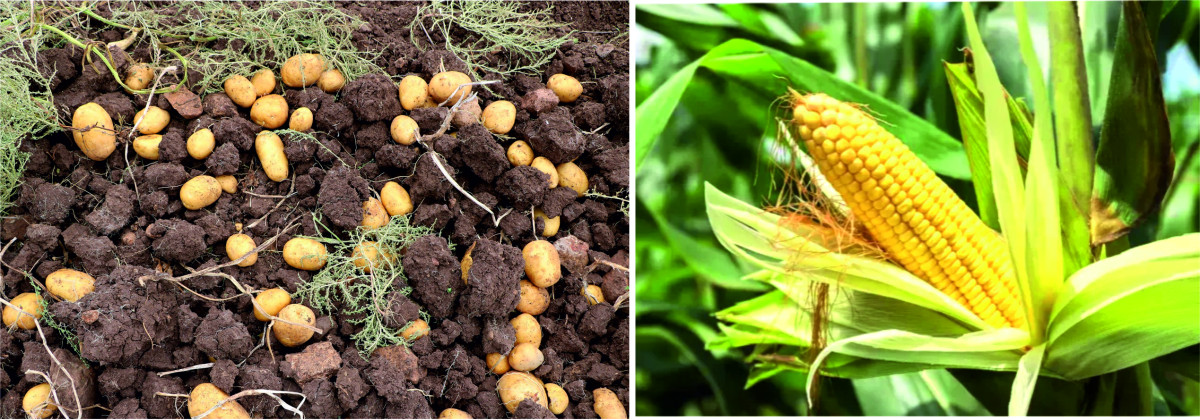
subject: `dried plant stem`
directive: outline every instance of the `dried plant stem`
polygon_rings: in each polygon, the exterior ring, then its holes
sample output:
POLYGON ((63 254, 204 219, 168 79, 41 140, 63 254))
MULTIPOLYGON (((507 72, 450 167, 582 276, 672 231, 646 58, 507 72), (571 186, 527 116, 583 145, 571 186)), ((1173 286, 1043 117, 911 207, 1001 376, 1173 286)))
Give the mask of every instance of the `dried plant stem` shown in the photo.
POLYGON ((175 370, 157 373, 158 377, 164 377, 168 375, 190 371, 210 368, 214 366, 214 363, 205 363, 175 370))
MULTIPOLYGON (((257 389, 253 390, 245 390, 225 398, 206 411, 192 418, 204 418, 227 403, 246 396, 261 395, 266 395, 273 398, 285 409, 303 418, 303 413, 299 409, 308 398, 303 394, 298 392, 257 389), (288 404, 278 394, 297 395, 301 397, 301 402, 295 406, 288 404)), ((174 396, 177 394, 173 394, 169 396, 174 396)))
MULTIPOLYGON (((69 380, 77 409, 77 418, 82 420, 82 406, 74 378, 67 370, 65 366, 54 354, 49 346, 39 319, 32 314, 13 304, 6 299, 0 298, 0 304, 8 306, 19 312, 20 314, 28 316, 33 319, 41 342, 48 355, 52 361, 69 380)), ((51 395, 59 409, 65 418, 70 418, 57 395, 53 382, 49 377, 43 374, 49 384, 51 384, 51 395)), ((27 374, 38 371, 26 371, 27 374)))

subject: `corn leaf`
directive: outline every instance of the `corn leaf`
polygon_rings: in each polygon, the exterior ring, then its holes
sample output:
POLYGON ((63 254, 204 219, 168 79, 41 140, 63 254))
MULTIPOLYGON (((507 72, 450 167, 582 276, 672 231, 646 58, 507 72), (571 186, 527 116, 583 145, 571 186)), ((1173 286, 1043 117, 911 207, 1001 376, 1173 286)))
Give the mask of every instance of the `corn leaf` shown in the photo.
POLYGON ((865 416, 898 416, 909 415, 913 416, 934 415, 985 415, 989 414, 970 393, 945 370, 938 369, 873 378, 862 379, 854 381, 855 392, 860 401, 874 401, 878 403, 863 406, 865 416), (894 397, 891 399, 879 398, 882 394, 894 397))
POLYGON ((1008 416, 1026 416, 1032 399, 1041 368, 1047 344, 1043 343, 1035 346, 1028 352, 1020 358, 1019 365, 1010 398, 1008 416))

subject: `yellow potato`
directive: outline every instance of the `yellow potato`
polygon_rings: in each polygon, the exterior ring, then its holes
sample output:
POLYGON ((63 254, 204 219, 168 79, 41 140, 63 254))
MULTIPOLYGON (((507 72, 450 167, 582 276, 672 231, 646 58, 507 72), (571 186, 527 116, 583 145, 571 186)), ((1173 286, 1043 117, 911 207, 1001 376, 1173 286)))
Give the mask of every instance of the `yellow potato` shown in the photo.
POLYGON ((585 297, 589 305, 593 305, 605 302, 602 290, 599 286, 595 285, 588 285, 581 290, 581 295, 585 297))
POLYGON ((132 141, 132 146, 136 154, 145 159, 154 160, 159 160, 159 148, 162 138, 162 136, 158 134, 151 134, 149 135, 143 135, 136 138, 132 141))
POLYGON ((553 189, 560 185, 559 175, 552 162, 547 158, 539 156, 533 159, 530 165, 535 168, 549 175, 550 178, 548 182, 549 188, 553 189))
POLYGON ((387 224, 389 220, 389 214, 379 199, 372 197, 363 203, 362 207, 363 213, 361 225, 369 229, 373 229, 381 227, 387 224))
POLYGON ((439 419, 472 419, 473 417, 468 413, 464 411, 458 409, 452 408, 448 408, 440 412, 439 419))
POLYGON ((395 216, 409 214, 413 209, 413 204, 409 195, 404 187, 393 181, 388 181, 381 190, 381 200, 383 205, 389 216, 395 216))
POLYGON ((325 266, 327 258, 327 251, 325 245, 313 239, 309 238, 294 237, 285 244, 283 250, 283 257, 286 263, 293 268, 310 271, 318 270, 325 266))
POLYGON ((244 76, 240 75, 233 75, 226 80, 223 85, 225 93, 234 103, 243 108, 251 107, 257 98, 255 88, 252 82, 244 76))
POLYGON ((486 357, 486 365, 491 373, 499 374, 503 374, 509 371, 510 369, 505 355, 497 353, 489 353, 486 357))
POLYGON ((447 106, 451 106, 470 95, 472 86, 461 86, 471 82, 470 77, 463 73, 455 71, 447 71, 436 74, 432 77, 429 83, 429 95, 435 103, 441 104, 444 102, 447 106))
POLYGON ((469 284, 469 272, 471 267, 473 263, 472 253, 478 241, 473 242, 466 252, 460 264, 461 268, 461 276, 465 286, 469 284))
POLYGON ((428 87, 426 81, 418 76, 412 75, 403 78, 400 83, 399 88, 399 93, 402 107, 406 110, 411 110, 424 107, 429 98, 428 87))
POLYGON ((232 175, 223 175, 215 177, 224 192, 232 194, 237 192, 237 188, 238 182, 236 178, 232 175))
POLYGON ((559 216, 552 218, 548 218, 546 214, 540 209, 535 209, 534 214, 535 218, 539 218, 543 220, 544 226, 542 236, 549 237, 556 235, 560 227, 560 222, 561 220, 559 216))
POLYGON ((132 90, 142 90, 147 88, 152 83, 154 76, 154 69, 147 65, 139 63, 132 66, 127 70, 124 82, 127 87, 132 90))
POLYGON ((438 107, 438 103, 436 102, 427 94, 425 103, 422 105, 417 107, 420 108, 434 108, 438 107))
POLYGON ((526 343, 531 344, 536 348, 540 346, 542 339, 542 331, 539 323, 533 316, 527 313, 522 313, 510 320, 510 323, 513 327, 515 331, 516 344, 526 343))
POLYGON ((412 342, 429 334, 430 328, 427 322, 422 319, 417 319, 408 324, 408 326, 401 332, 401 336, 407 341, 412 342))
POLYGON ((302 132, 307 131, 311 128, 313 121, 313 115, 310 109, 306 107, 301 107, 292 112, 289 121, 289 129, 302 132))
POLYGON ((364 241, 355 246, 352 252, 353 264, 366 273, 371 273, 374 269, 382 267, 386 263, 392 263, 392 258, 374 241, 364 241))
POLYGON ((593 391, 593 400, 594 398, 593 408, 597 415, 602 419, 627 419, 627 413, 624 407, 615 393, 606 388, 598 388, 593 391))
POLYGON ((52 273, 46 277, 46 288, 49 293, 61 299, 72 302, 75 302, 86 295, 94 291, 94 285, 95 279, 89 274, 79 271, 71 269, 63 268, 52 273))
MULTIPOLYGON (((237 233, 228 238, 225 246, 227 255, 231 261, 235 260, 249 253, 257 246, 256 242, 249 236, 245 234, 237 233)), ((257 252, 251 254, 244 260, 236 265, 242 267, 248 267, 254 265, 257 260, 257 252)))
POLYGON ((559 98, 560 102, 568 103, 573 102, 581 95, 583 88, 579 81, 574 77, 563 74, 555 74, 549 78, 547 85, 555 94, 559 98))
POLYGON ((480 107, 478 98, 475 98, 461 104, 459 106, 452 116, 451 120, 454 127, 464 127, 468 125, 480 122, 482 111, 480 107))
POLYGON ((112 119, 106 110, 96 103, 87 103, 77 108, 73 115, 71 132, 76 144, 87 157, 95 161, 104 161, 116 149, 116 138, 112 119))
POLYGON ((259 97, 267 95, 274 91, 276 84, 276 80, 273 71, 269 69, 262 69, 255 73, 250 80, 254 88, 256 97, 259 97))
MULTIPOLYGON (((196 386, 190 394, 188 400, 188 412, 190 417, 195 418, 216 406, 230 396, 211 383, 203 383, 196 386)), ((235 400, 222 404, 202 419, 250 419, 248 412, 235 400)))
POLYGON ((557 166, 556 169, 560 185, 568 187, 576 191, 579 195, 583 195, 588 190, 588 180, 587 176, 577 165, 572 162, 567 162, 557 166))
POLYGON ((522 252, 525 263, 525 272, 531 282, 538 287, 545 288, 551 287, 561 279, 562 275, 559 255, 554 245, 544 239, 530 242, 523 248, 522 252))
MULTIPOLYGON (((530 146, 524 141, 519 140, 512 143, 507 150, 506 154, 509 161, 513 166, 530 166, 534 159, 534 154, 530 146)), ((552 177, 557 175, 555 173, 552 177)), ((548 159, 546 162, 549 163, 548 159)))
POLYGON ((548 408, 548 400, 543 383, 533 375, 526 372, 508 372, 497 381, 497 390, 502 402, 510 413, 514 413, 522 400, 531 399, 538 404, 548 408))
POLYGON ((31 419, 42 419, 49 418, 57 412, 58 407, 51 402, 51 386, 47 383, 41 383, 30 388, 26 393, 22 402, 22 407, 31 419))
POLYGON ((10 300, 11 306, 7 305, 3 305, 2 318, 3 322, 6 327, 11 327, 15 324, 18 328, 29 330, 35 328, 35 320, 41 318, 44 310, 40 296, 34 293, 23 293, 10 300), (13 305, 34 316, 31 319, 30 316, 19 312, 13 305))
MULTIPOLYGON (((284 345, 288 347, 295 347, 305 343, 314 335, 314 331, 303 327, 282 322, 276 322, 272 328, 274 332, 274 336, 284 345)), ((298 304, 289 304, 282 309, 277 316, 284 320, 300 324, 311 326, 315 326, 316 317, 313 311, 306 306, 298 304)))
POLYGON ((549 293, 546 289, 538 287, 525 279, 520 282, 520 297, 516 309, 521 312, 531 315, 540 315, 547 309, 550 302, 550 297, 549 293))
POLYGON ((341 90, 345 83, 345 79, 342 73, 336 69, 330 69, 321 73, 317 82, 318 88, 327 93, 333 93, 341 90))
POLYGON ((188 138, 186 147, 189 154, 192 158, 199 160, 207 158, 213 151, 215 147, 215 138, 211 130, 207 128, 202 128, 194 133, 188 138))
POLYGON ((544 355, 535 345, 528 343, 517 343, 508 356, 508 363, 512 370, 527 372, 537 369, 544 361, 544 355))
POLYGON ((256 152, 265 173, 271 181, 279 182, 287 178, 289 170, 288 165, 288 161, 284 150, 284 146, 279 136, 272 132, 268 131, 262 131, 256 136, 255 145, 256 152))
POLYGON ((151 106, 137 112, 134 117, 135 124, 138 124, 138 131, 142 134, 155 134, 160 132, 170 123, 170 116, 168 112, 156 106, 151 106))
POLYGON ((390 133, 393 140, 397 143, 403 145, 410 145, 415 142, 419 133, 419 126, 411 117, 404 115, 399 115, 393 119, 390 128, 390 133))
POLYGON ((568 406, 569 402, 569 398, 565 390, 561 386, 551 383, 545 385, 549 402, 549 410, 556 415, 562 414, 568 406))
POLYGON ((274 288, 260 292, 255 300, 266 313, 259 311, 256 307, 253 311, 255 318, 260 321, 268 321, 270 316, 277 316, 283 308, 291 304, 292 299, 289 293, 283 288, 274 288))
POLYGON ((185 208, 192 210, 197 210, 205 207, 215 202, 219 198, 222 191, 220 184, 214 177, 206 175, 201 175, 195 177, 184 183, 180 190, 180 198, 185 208))
POLYGON ((289 109, 286 100, 280 95, 276 94, 272 94, 261 97, 253 103, 250 114, 252 121, 267 129, 274 129, 282 126, 287 120, 289 109))
POLYGON ((491 132, 497 134, 505 134, 510 131, 515 122, 516 109, 513 103, 505 100, 492 102, 484 109, 482 115, 482 124, 491 132))
POLYGON ((325 69, 325 63, 322 57, 317 54, 306 53, 297 55, 289 58, 284 64, 281 71, 282 80, 285 85, 296 88, 308 86, 318 82, 319 78, 325 69))

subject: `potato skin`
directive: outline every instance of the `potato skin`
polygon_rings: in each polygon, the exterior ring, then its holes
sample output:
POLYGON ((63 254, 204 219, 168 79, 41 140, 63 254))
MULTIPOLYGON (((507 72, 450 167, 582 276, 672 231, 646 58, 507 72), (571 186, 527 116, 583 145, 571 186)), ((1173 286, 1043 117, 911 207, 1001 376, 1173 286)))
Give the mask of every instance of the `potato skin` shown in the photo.
POLYGON ((598 388, 593 391, 593 408, 597 415, 602 419, 624 419, 628 418, 626 411, 616 394, 606 388, 598 388))
MULTIPOLYGON (((238 259, 247 254, 257 246, 253 238, 245 234, 237 233, 228 238, 225 246, 227 255, 231 261, 238 259)), ((248 267, 254 265, 257 260, 257 252, 251 254, 244 260, 236 265, 240 267, 248 267)))
POLYGON ((438 418, 441 419, 472 419, 473 417, 468 413, 464 411, 458 409, 452 408, 447 408, 441 412, 438 418))
POLYGON ((369 229, 375 229, 383 226, 387 224, 389 220, 389 214, 379 199, 372 197, 365 201, 362 206, 363 214, 361 225, 369 229))
POLYGON ((548 400, 544 384, 536 377, 526 372, 508 372, 497 381, 497 390, 502 402, 510 413, 514 413, 522 400, 533 399, 537 404, 548 408, 548 400))
POLYGON ((273 71, 269 69, 261 69, 253 75, 250 81, 254 88, 256 97, 261 97, 269 94, 275 89, 276 81, 273 71))
POLYGON ((483 111, 482 116, 482 124, 491 132, 497 134, 505 134, 511 130, 515 122, 516 108, 512 102, 503 100, 490 103, 483 111))
POLYGON ((406 190, 400 185, 393 181, 388 181, 381 190, 381 200, 383 205, 389 216, 395 216, 409 214, 413 209, 411 198, 406 190))
POLYGON ((546 289, 540 288, 527 280, 520 281, 520 297, 516 309, 523 313, 531 315, 539 315, 545 312, 550 302, 550 297, 549 293, 546 289))
MULTIPOLYGON (((190 394, 188 401, 188 408, 189 416, 193 418, 204 413, 225 399, 230 396, 222 391, 214 385, 210 383, 203 383, 196 386, 190 394)), ((236 401, 229 401, 214 410, 207 416, 203 419, 245 419, 250 418, 248 412, 236 401)))
POLYGON ((519 344, 523 343, 532 344, 535 348, 539 348, 542 340, 542 333, 540 325, 536 319, 531 314, 523 313, 510 320, 510 323, 513 327, 515 331, 516 343, 519 344))
POLYGON ((285 244, 283 250, 283 256, 286 263, 293 268, 310 271, 318 270, 325 266, 327 258, 327 251, 325 245, 313 239, 309 238, 294 237, 285 244))
POLYGON ((255 88, 252 82, 244 76, 240 75, 233 75, 226 80, 223 85, 225 93, 234 103, 243 108, 249 107, 253 105, 258 97, 256 94, 255 88))
POLYGON ((310 130, 313 122, 313 115, 310 109, 306 107, 302 107, 293 111, 289 119, 289 129, 302 132, 310 130))
POLYGON ((148 135, 143 135, 135 138, 132 143, 132 147, 137 155, 145 159, 152 160, 159 160, 159 146, 163 137, 158 134, 150 134, 148 135))
POLYGON ((559 98, 560 102, 569 103, 574 102, 582 93, 582 86, 576 78, 563 74, 554 74, 548 80, 547 85, 555 94, 559 98))
POLYGON ((185 208, 192 210, 197 210, 212 204, 219 198, 222 191, 220 184, 214 177, 207 175, 199 175, 184 183, 180 190, 180 198, 185 208))
POLYGON ((30 388, 23 397, 22 403, 22 407, 29 417, 35 419, 42 419, 49 418, 57 412, 58 408, 51 400, 50 396, 51 386, 47 383, 41 383, 30 388))
POLYGON ((519 343, 514 346, 508 357, 509 366, 514 370, 518 371, 527 372, 537 369, 544 361, 544 354, 535 345, 528 343, 519 343))
POLYGON ((282 67, 281 72, 283 83, 287 86, 295 88, 308 86, 318 82, 319 78, 325 69, 325 63, 322 57, 317 54, 306 53, 304 54, 299 54, 289 58, 282 67))
POLYGON ((560 386, 553 383, 545 384, 545 386, 549 402, 549 410, 556 415, 560 415, 565 411, 569 404, 569 398, 565 390, 560 386))
POLYGON ((192 158, 199 160, 206 159, 213 151, 215 147, 215 137, 211 130, 207 128, 202 128, 191 135, 187 140, 186 146, 189 154, 192 158))
POLYGON ((232 194, 237 192, 237 188, 238 182, 236 178, 232 175, 223 175, 215 177, 220 185, 222 190, 226 193, 232 194))
POLYGON ((429 98, 428 85, 426 81, 419 76, 411 75, 403 78, 399 85, 399 92, 401 104, 404 109, 410 111, 414 109, 424 107, 429 98))
POLYGON ((557 166, 556 169, 560 185, 568 187, 576 191, 579 195, 583 195, 588 190, 588 181, 587 176, 574 162, 567 162, 557 166))
POLYGON ((66 301, 75 302, 84 296, 94 291, 94 285, 95 279, 87 273, 71 269, 64 268, 56 271, 47 276, 45 280, 47 291, 51 294, 66 301))
POLYGON ((11 327, 15 324, 18 328, 29 330, 35 328, 35 320, 41 318, 45 308, 41 304, 41 299, 39 295, 35 293, 23 293, 10 300, 11 304, 20 308, 24 311, 34 315, 33 319, 9 305, 3 305, 2 320, 6 327, 11 327))
POLYGON ((137 112, 134 117, 134 122, 142 121, 138 125, 138 131, 142 134, 156 134, 162 131, 170 122, 170 116, 168 112, 156 106, 151 106, 137 112))
POLYGON ((397 143, 403 145, 410 145, 415 142, 419 133, 419 126, 412 118, 406 115, 399 115, 393 119, 390 128, 391 138, 397 143))
POLYGON ((482 111, 480 107, 478 98, 462 103, 456 110, 451 117, 451 121, 454 127, 459 128, 476 123, 480 123, 481 119, 482 111))
POLYGON ((597 285, 588 285, 581 290, 581 295, 585 297, 589 305, 593 305, 605 302, 604 296, 601 287, 597 285))
POLYGON ((330 69, 321 73, 317 82, 318 88, 327 93, 334 93, 341 90, 345 84, 345 79, 342 73, 336 69, 330 69))
POLYGON ((108 158, 116 147, 116 136, 112 119, 106 110, 94 102, 90 102, 77 108, 73 114, 72 123, 72 135, 76 144, 87 157, 95 161, 102 161, 108 158))
POLYGON ((407 341, 412 342, 422 337, 427 336, 430 332, 430 328, 427 322, 422 319, 417 319, 408 324, 407 328, 401 331, 401 336, 407 341))
POLYGON ((280 182, 288 177, 288 161, 284 150, 284 146, 279 136, 272 132, 268 131, 262 131, 257 136, 255 142, 255 149, 263 168, 269 179, 276 182, 280 182))
POLYGON ((544 157, 540 156, 533 159, 530 165, 535 168, 549 175, 550 178, 548 182, 550 189, 556 188, 560 183, 559 174, 551 161, 544 157))
POLYGON ((510 370, 510 366, 508 365, 507 358, 505 355, 497 353, 489 353, 486 357, 486 366, 490 372, 500 375, 504 374, 510 370))
POLYGON ((289 109, 286 100, 280 95, 276 94, 272 94, 261 97, 254 102, 250 112, 251 120, 263 127, 269 129, 275 129, 281 127, 287 121, 289 109))
POLYGON ((255 297, 255 301, 265 310, 265 314, 257 309, 253 309, 253 314, 256 319, 264 322, 270 319, 267 315, 273 316, 277 316, 283 308, 291 304, 292 299, 289 293, 283 288, 276 288, 266 290, 261 292, 255 297))
POLYGON ((367 273, 371 273, 373 270, 386 264, 392 263, 392 257, 385 252, 375 241, 362 241, 352 251, 353 265, 367 273))
POLYGON ((543 220, 544 226, 542 236, 549 237, 556 235, 560 227, 561 218, 557 216, 553 218, 548 218, 546 214, 540 209, 535 209, 534 214, 535 218, 539 218, 543 220))
MULTIPOLYGON (((314 335, 314 331, 298 326, 280 322, 276 322, 272 328, 274 332, 274 336, 284 345, 288 347, 295 347, 305 343, 314 335)), ((282 319, 293 322, 310 326, 315 326, 315 322, 316 318, 314 312, 306 306, 298 304, 289 304, 282 309, 277 316, 282 319)))
POLYGON ((470 77, 463 73, 455 71, 447 71, 436 74, 432 77, 429 83, 429 94, 434 102, 440 104, 444 103, 448 106, 451 106, 464 98, 468 97, 471 92, 472 86, 463 86, 460 90, 458 87, 464 84, 471 83, 470 77))
POLYGON ((530 242, 523 248, 522 253, 525 263, 525 272, 531 282, 538 287, 545 288, 551 287, 561 279, 562 275, 559 254, 552 244, 544 239, 530 242))
POLYGON ((524 141, 519 140, 512 143, 506 151, 506 155, 510 163, 514 166, 526 166, 530 165, 534 159, 534 154, 529 144, 524 141))
POLYGON ((127 87, 132 90, 142 90, 148 88, 154 77, 154 69, 145 64, 140 63, 129 67, 126 73, 126 77, 124 82, 127 87))

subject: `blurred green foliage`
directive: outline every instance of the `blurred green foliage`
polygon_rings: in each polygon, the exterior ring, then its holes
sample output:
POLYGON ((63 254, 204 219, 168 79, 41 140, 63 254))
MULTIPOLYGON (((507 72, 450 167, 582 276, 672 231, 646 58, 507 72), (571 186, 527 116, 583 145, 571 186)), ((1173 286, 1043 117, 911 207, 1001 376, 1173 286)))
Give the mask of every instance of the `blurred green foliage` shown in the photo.
MULTIPOLYGON (((862 380, 823 379, 816 412, 807 412, 803 375, 791 371, 745 386, 755 376, 739 351, 708 351, 704 344, 718 332, 714 312, 759 295, 766 289, 759 283, 737 280, 751 270, 729 256, 713 237, 704 210, 704 182, 748 202, 773 203, 780 188, 783 154, 773 144, 781 88, 725 70, 719 73, 701 65, 687 86, 668 122, 637 164, 637 320, 637 415, 971 415, 1004 413, 1012 375, 974 371, 930 371, 862 380)), ((845 4, 803 4, 639 5, 636 9, 636 99, 639 106, 678 72, 728 40, 742 38, 811 64, 915 114, 954 139, 962 138, 943 62, 962 63, 966 42, 961 8, 949 3, 845 4)), ((1155 40, 1176 162, 1175 178, 1160 209, 1130 234, 1129 242, 1134 245, 1198 230, 1200 187, 1200 73, 1197 30, 1200 2, 1166 3, 1155 40)), ((1094 134, 1099 132, 1104 113, 1121 11, 1120 3, 1079 3, 1094 134)), ((1013 97, 1030 99, 1032 91, 1018 47, 1017 27, 1011 3, 984 3, 976 7, 983 34, 1003 83, 1013 97)), ((1155 413, 1194 414, 1200 411, 1196 347, 1154 361, 1149 365, 1156 384, 1155 413)), ((1037 388, 1032 413, 1075 414, 1088 410, 1087 395, 1121 383, 1053 384, 1037 388)), ((975 207, 972 183, 939 171, 961 197, 975 207)), ((1045 32, 1045 5, 1029 4, 1032 30, 1045 32)), ((1049 63, 1048 37, 1034 37, 1040 62, 1049 63)), ((780 74, 781 86, 795 85, 788 75, 780 74)))

